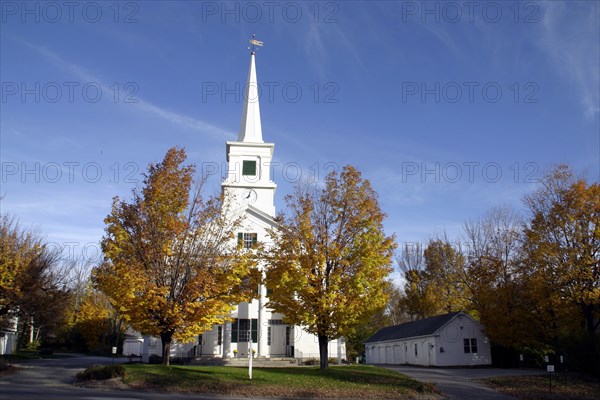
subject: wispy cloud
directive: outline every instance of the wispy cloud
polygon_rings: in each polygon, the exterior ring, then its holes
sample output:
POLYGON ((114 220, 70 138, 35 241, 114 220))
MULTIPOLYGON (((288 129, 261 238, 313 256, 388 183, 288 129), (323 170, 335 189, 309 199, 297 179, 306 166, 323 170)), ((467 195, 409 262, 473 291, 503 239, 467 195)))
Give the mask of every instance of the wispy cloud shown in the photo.
MULTIPOLYGON (((235 135, 219 127, 202 120, 191 117, 171 111, 149 102, 141 99, 134 103, 127 103, 128 106, 132 105, 136 108, 142 111, 163 119, 178 126, 212 136, 217 139, 233 140, 235 135)), ((94 82, 101 86, 103 91, 109 92, 115 90, 88 71, 81 65, 70 63, 65 60, 57 54, 44 47, 40 47, 27 42, 23 42, 28 46, 44 56, 60 68, 66 71, 73 73, 81 79, 91 82, 94 82)), ((131 94, 119 87, 120 96, 126 97, 131 94)))
POLYGON ((544 14, 540 24, 541 30, 541 37, 538 43, 542 50, 547 53, 553 65, 573 83, 581 98, 581 102, 587 117, 592 118, 600 113, 600 94, 598 89, 600 85, 600 43, 598 39, 600 34, 599 27, 599 2, 585 2, 574 4, 550 1, 544 3, 544 14))
POLYGON ((332 74, 330 70, 327 74, 327 68, 331 61, 331 54, 335 54, 336 50, 341 48, 353 57, 354 62, 353 68, 359 67, 363 72, 368 71, 348 34, 341 23, 323 23, 319 24, 308 21, 304 38, 304 48, 308 58, 316 69, 320 79, 325 79, 332 74))

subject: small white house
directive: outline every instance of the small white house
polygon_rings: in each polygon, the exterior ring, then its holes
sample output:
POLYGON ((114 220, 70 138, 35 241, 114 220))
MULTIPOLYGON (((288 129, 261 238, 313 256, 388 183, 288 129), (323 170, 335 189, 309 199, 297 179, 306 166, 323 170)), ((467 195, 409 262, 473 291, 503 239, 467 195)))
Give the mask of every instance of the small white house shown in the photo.
POLYGON ((491 353, 488 339, 485 335, 482 325, 464 312, 455 312, 393 326, 383 328, 366 341, 366 364, 404 364, 428 366, 460 366, 491 365, 491 353))
POLYGON ((18 317, 10 317, 8 322, 8 326, 4 330, 0 330, 0 355, 4 355, 11 354, 16 352, 17 342, 17 335, 18 317))
POLYGON ((123 343, 123 347, 122 354, 128 356, 142 356, 143 344, 144 340, 142 335, 130 328, 125 332, 125 338, 123 343))

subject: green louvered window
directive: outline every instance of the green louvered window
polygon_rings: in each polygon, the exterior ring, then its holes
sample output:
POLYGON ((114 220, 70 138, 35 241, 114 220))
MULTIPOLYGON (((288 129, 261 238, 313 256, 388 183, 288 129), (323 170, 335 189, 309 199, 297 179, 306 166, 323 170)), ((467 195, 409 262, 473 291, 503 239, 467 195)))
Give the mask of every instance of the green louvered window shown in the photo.
POLYGON ((245 233, 239 232, 238 235, 238 245, 242 246, 245 248, 252 248, 256 245, 257 241, 257 233, 245 233))
POLYGON ((242 171, 242 175, 245 176, 255 176, 256 174, 256 161, 243 160, 242 171))
POLYGON ((232 324, 232 330, 231 343, 248 342, 249 336, 249 332, 253 343, 257 343, 258 319, 236 319, 232 324))

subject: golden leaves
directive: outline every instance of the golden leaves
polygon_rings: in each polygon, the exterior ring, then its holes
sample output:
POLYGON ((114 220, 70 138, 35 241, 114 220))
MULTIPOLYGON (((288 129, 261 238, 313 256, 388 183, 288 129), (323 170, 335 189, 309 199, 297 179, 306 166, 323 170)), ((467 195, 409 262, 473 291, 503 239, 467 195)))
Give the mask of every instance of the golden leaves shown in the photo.
POLYGON ((271 233, 275 243, 272 249, 265 255, 268 264, 266 282, 271 292, 269 306, 285 314, 287 322, 304 325, 307 331, 316 334, 336 338, 350 331, 356 322, 369 317, 374 308, 380 308, 387 300, 387 292, 380 290, 391 269, 391 259, 394 246, 393 237, 384 236, 382 222, 385 216, 380 210, 375 191, 371 187, 369 181, 362 178, 360 172, 351 166, 346 166, 339 176, 334 172, 326 177, 325 188, 319 189, 313 186, 298 186, 294 195, 286 196, 289 213, 279 218, 280 227, 271 233))
POLYGON ((239 222, 228 220, 222 213, 222 196, 203 201, 200 183, 190 197, 194 166, 180 166, 185 160, 184 149, 169 149, 162 163, 150 165, 144 181, 145 187, 139 192, 134 190, 132 203, 128 203, 115 198, 111 214, 105 220, 107 227, 102 246, 107 262, 94 271, 94 279, 97 285, 127 317, 134 328, 146 334, 159 335, 163 338, 188 338, 198 335, 231 311, 235 304, 252 298, 259 279, 255 270, 256 260, 233 245, 234 229, 239 222))

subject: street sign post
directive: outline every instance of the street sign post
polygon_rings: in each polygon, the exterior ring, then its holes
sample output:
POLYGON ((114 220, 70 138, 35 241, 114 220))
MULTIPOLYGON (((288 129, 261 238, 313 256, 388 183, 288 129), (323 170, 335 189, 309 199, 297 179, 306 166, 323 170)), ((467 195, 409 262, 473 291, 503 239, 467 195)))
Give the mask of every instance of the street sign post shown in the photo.
POLYGON ((554 365, 547 365, 547 373, 548 371, 550 376, 549 383, 550 393, 552 393, 552 372, 556 371, 555 370, 554 365))
POLYGON ((251 327, 248 332, 249 343, 248 347, 249 365, 249 380, 252 380, 252 363, 253 359, 252 352, 252 336, 251 327))

